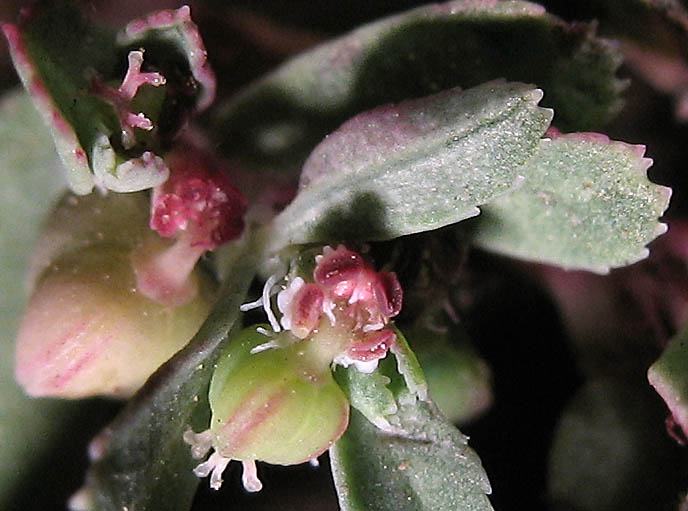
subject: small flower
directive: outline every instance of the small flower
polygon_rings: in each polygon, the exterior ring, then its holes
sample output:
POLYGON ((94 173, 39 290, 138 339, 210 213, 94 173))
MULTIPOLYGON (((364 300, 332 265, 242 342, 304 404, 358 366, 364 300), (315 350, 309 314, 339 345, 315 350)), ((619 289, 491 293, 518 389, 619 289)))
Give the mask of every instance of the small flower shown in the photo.
POLYGON ((150 227, 164 237, 173 237, 186 234, 190 245, 209 250, 237 238, 242 234, 244 227, 243 216, 246 210, 246 201, 240 191, 232 185, 223 168, 201 151, 184 148, 173 154, 168 160, 172 172, 170 178, 162 185, 154 189, 152 202, 150 227))
POLYGON ((243 311, 264 306, 273 331, 261 326, 247 329, 232 341, 217 366, 211 384, 209 398, 213 414, 209 430, 197 434, 188 430, 183 439, 192 446, 192 455, 199 460, 214 450, 207 460, 196 467, 195 474, 200 477, 210 476, 210 487, 218 489, 222 482, 222 474, 231 459, 242 461, 244 486, 249 491, 258 491, 262 486, 257 477, 255 460, 287 465, 316 459, 342 435, 348 424, 348 401, 332 378, 332 364, 353 365, 360 371, 369 373, 396 343, 396 334, 387 326, 391 318, 401 311, 403 292, 394 272, 378 272, 359 254, 340 245, 335 249, 326 246, 316 258, 311 282, 300 276, 290 276, 288 285, 277 293, 277 305, 282 318, 277 319, 271 307, 271 298, 279 278, 274 275, 267 280, 260 300, 242 306, 243 311))
POLYGON ((141 67, 143 63, 143 51, 131 51, 128 55, 128 69, 123 80, 117 89, 104 84, 97 79, 93 80, 90 91, 112 105, 116 112, 121 126, 122 144, 126 150, 132 148, 135 144, 134 128, 150 131, 154 127, 152 121, 141 112, 135 114, 132 110, 132 102, 138 91, 142 85, 160 86, 166 83, 165 77, 157 72, 142 72, 141 67))
MULTIPOLYGON (((372 372, 377 366, 377 361, 385 357, 390 346, 394 343, 395 334, 386 327, 390 320, 400 312, 403 299, 403 291, 395 274, 391 272, 378 272, 359 254, 340 244, 336 249, 326 246, 322 254, 315 257, 316 265, 312 276, 313 282, 305 282, 302 277, 291 278, 288 285, 277 294, 277 305, 282 316, 279 322, 274 319, 268 298, 277 279, 268 279, 262 300, 246 306, 244 310, 262 304, 271 320, 274 332, 285 330, 298 339, 310 339, 317 344, 324 337, 346 338, 345 342, 321 342, 331 356, 330 361, 345 366, 354 365, 362 372, 372 372), (327 321, 329 326, 324 325, 322 321, 327 321)), ((279 343, 273 339, 257 350, 279 347, 279 343)))
POLYGON ((171 172, 170 178, 163 184, 154 189, 151 204, 150 227, 164 238, 173 238, 172 245, 162 240, 142 246, 134 255, 134 264, 137 276, 137 288, 145 295, 162 303, 177 305, 185 303, 196 295, 196 286, 189 277, 197 262, 204 253, 241 236, 244 228, 244 215, 247 203, 241 192, 231 184, 222 164, 203 151, 190 147, 182 147, 170 155, 167 159, 171 172))

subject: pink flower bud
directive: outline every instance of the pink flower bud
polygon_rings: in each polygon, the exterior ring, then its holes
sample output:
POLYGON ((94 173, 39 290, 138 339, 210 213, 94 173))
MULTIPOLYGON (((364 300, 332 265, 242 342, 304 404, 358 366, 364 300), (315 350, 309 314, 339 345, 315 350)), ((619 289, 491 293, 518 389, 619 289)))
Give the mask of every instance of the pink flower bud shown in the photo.
POLYGON ((151 211, 150 227, 164 237, 187 236, 186 240, 191 246, 211 250, 222 244, 237 238, 242 234, 244 227, 243 217, 247 204, 242 194, 231 183, 220 163, 214 160, 207 154, 197 149, 184 148, 170 155, 167 159, 171 172, 170 178, 162 185, 154 189, 151 211))
POLYGON ((203 253, 242 235, 244 228, 243 218, 247 205, 245 198, 230 182, 222 163, 200 149, 184 146, 166 157, 171 171, 169 180, 154 189, 151 204, 150 227, 162 237, 174 239, 172 243, 158 242, 142 245, 133 257, 139 291, 150 298, 165 304, 176 306, 186 303, 195 296, 196 286, 188 279, 203 253))

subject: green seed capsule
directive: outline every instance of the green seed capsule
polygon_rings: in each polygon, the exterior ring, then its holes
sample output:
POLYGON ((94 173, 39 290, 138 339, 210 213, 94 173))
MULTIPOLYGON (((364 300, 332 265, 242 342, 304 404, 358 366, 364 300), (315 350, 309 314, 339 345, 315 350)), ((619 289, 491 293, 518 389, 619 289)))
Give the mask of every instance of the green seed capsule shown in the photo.
POLYGON ((218 489, 222 471, 230 460, 240 460, 244 465, 244 484, 248 491, 257 491, 261 486, 255 474, 255 461, 263 461, 274 464, 290 465, 312 460, 328 449, 343 433, 348 425, 349 405, 344 393, 334 381, 329 368, 312 359, 309 341, 298 341, 283 347, 256 352, 255 348, 266 342, 267 338, 253 327, 243 331, 230 345, 219 361, 211 382, 209 397, 212 414, 210 430, 196 435, 188 432, 184 439, 194 446, 193 452, 196 457, 202 457, 211 446, 216 452, 195 470, 197 475, 206 476, 212 471, 211 486, 218 489))

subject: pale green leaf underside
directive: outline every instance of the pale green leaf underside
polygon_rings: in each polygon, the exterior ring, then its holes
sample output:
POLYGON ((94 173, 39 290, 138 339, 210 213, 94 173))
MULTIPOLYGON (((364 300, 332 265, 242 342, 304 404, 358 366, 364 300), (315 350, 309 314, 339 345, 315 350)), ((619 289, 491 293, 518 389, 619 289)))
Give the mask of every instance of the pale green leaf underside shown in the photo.
POLYGON ((601 134, 571 134, 541 141, 539 153, 520 170, 526 177, 526 183, 516 192, 499 198, 483 208, 483 212, 474 226, 474 240, 481 247, 503 254, 528 260, 558 265, 570 269, 578 269, 605 273, 611 268, 627 265, 648 256, 647 244, 667 229, 658 220, 668 205, 670 189, 649 182, 646 172, 652 161, 643 157, 644 147, 611 141, 601 134))
POLYGON ((0 217, 0 258, 2 265, 0 276, 0 382, 2 393, 0 400, 0 428, 3 440, 0 450, 0 509, 11 509, 10 499, 18 484, 34 470, 59 436, 59 430, 79 408, 71 403, 29 399, 14 381, 14 337, 27 295, 25 279, 29 254, 37 238, 39 225, 44 214, 51 206, 61 187, 60 163, 54 150, 51 139, 27 95, 23 93, 11 93, 0 99, 0 217))
POLYGON ((455 89, 424 98, 378 108, 353 118, 324 140, 313 152, 304 167, 302 181, 305 185, 294 200, 274 221, 274 238, 271 245, 275 250, 291 244, 340 240, 381 240, 434 229, 474 216, 478 213, 477 207, 518 186, 523 174, 519 167, 534 154, 539 139, 551 120, 551 111, 537 106, 542 91, 517 83, 491 82, 463 92, 455 89))
POLYGON ((377 371, 370 373, 362 373, 352 366, 346 369, 338 367, 335 373, 336 380, 347 396, 352 407, 359 411, 369 421, 377 427, 386 431, 393 431, 393 416, 397 412, 398 408, 392 392, 386 387, 390 382, 389 378, 377 371))
POLYGON ((342 511, 488 511, 492 508, 486 495, 492 490, 476 454, 467 446, 467 438, 435 410, 433 404, 414 400, 400 404, 397 416, 406 434, 388 434, 377 428, 356 410, 352 410, 350 423, 346 433, 331 450, 332 469, 342 511))

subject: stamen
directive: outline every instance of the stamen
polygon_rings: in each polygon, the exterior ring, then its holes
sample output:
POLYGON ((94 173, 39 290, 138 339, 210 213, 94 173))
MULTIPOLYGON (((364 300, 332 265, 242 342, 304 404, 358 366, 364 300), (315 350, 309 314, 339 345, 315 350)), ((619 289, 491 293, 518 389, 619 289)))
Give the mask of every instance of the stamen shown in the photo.
POLYGON ((242 482, 246 491, 251 492, 256 492, 262 490, 262 483, 258 477, 257 473, 257 469, 254 459, 249 461, 242 461, 243 469, 242 482))
POLYGON ((263 305, 263 299, 262 297, 252 302, 245 303, 241 305, 240 306, 240 310, 241 312, 245 312, 259 308, 263 305))
POLYGON ((219 490, 223 482, 222 475, 227 466, 231 459, 220 456, 221 459, 218 461, 213 469, 212 474, 210 480, 210 487, 215 490, 219 490))
POLYGON ((271 292, 276 283, 279 279, 276 275, 272 275, 267 280, 263 288, 262 299, 263 307, 269 322, 274 332, 277 333, 281 331, 281 327, 274 313, 271 308, 270 297, 271 299, 271 292))
MULTIPOLYGON (((223 460, 230 460, 217 452, 214 452, 206 461, 202 463, 195 467, 193 471, 196 476, 200 478, 207 477, 215 468, 219 464, 223 464, 223 460)), ((224 463, 225 468, 227 463, 224 463)))
POLYGON ((189 428, 183 435, 183 441, 191 446, 191 451, 193 459, 203 459, 212 447, 212 434, 210 430, 206 430, 200 433, 196 434, 189 428))
MULTIPOLYGON (((255 354, 272 349, 275 349, 281 347, 281 343, 275 339, 270 341, 256 346, 250 350, 250 354, 255 354)), ((258 333, 263 333, 262 331, 258 333)))

